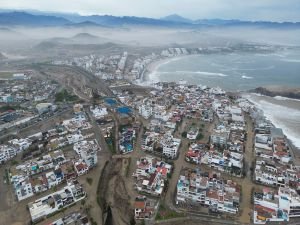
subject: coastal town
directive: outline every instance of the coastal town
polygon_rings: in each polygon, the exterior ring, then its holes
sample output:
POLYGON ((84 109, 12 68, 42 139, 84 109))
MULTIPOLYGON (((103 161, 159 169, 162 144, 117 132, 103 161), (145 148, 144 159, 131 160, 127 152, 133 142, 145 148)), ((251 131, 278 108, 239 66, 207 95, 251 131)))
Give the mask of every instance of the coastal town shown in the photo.
POLYGON ((0 0, 0 225, 300 225, 300 0, 254 0, 250 1, 232 0, 151 0, 75 0, 0 0))
POLYGON ((176 83, 157 82, 147 87, 136 86, 136 82, 142 78, 150 64, 164 57, 171 57, 199 53, 199 49, 192 51, 185 48, 172 48, 161 51, 160 55, 152 54, 135 59, 128 68, 129 53, 125 52, 119 55, 104 57, 89 56, 68 61, 52 62, 56 65, 78 66, 92 73, 94 80, 102 80, 108 84, 108 89, 96 89, 87 81, 84 88, 76 89, 71 82, 62 83, 54 76, 41 74, 34 70, 7 73, 0 86, 0 132, 1 136, 0 151, 0 167, 3 177, 1 184, 1 198, 10 200, 0 203, 1 213, 0 224, 14 224, 13 220, 22 217, 26 224, 51 224, 55 225, 74 224, 100 224, 97 217, 98 212, 126 209, 131 224, 154 224, 158 221, 175 219, 182 220, 192 217, 202 223, 222 223, 224 219, 230 224, 267 224, 271 222, 294 222, 300 217, 300 163, 295 148, 285 135, 280 127, 275 127, 253 103, 238 93, 227 93, 220 88, 186 84, 183 80, 176 83), (116 174, 118 178, 113 181, 123 191, 117 194, 100 188, 111 184, 111 180, 116 174), (114 196, 109 200, 105 200, 105 195, 120 195, 120 206, 114 196))

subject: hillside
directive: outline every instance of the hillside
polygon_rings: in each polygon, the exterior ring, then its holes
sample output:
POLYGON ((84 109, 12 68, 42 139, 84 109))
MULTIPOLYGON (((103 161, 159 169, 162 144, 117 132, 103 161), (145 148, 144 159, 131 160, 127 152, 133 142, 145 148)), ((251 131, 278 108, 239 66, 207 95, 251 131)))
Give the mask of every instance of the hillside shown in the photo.
POLYGON ((24 12, 7 12, 3 13, 0 13, 0 25, 12 26, 13 25, 34 26, 58 26, 70 23, 67 19, 59 17, 53 16, 38 15, 34 15, 24 12))

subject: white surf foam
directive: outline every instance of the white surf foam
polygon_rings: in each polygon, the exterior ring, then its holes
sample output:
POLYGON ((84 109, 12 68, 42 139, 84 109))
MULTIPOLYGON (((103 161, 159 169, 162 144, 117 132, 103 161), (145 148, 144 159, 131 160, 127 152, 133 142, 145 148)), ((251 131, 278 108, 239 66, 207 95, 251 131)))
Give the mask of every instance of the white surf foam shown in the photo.
POLYGON ((272 97, 277 100, 292 101, 299 101, 300 103, 300 100, 299 99, 295 99, 281 96, 274 96, 276 97, 272 97))
POLYGON ((245 79, 253 79, 253 77, 248 76, 244 75, 240 78, 245 79))
POLYGON ((300 63, 300 59, 282 59, 281 61, 295 63, 300 63))
POLYGON ((291 140, 296 147, 300 148, 299 130, 297 130, 300 124, 300 111, 295 109, 280 105, 274 104, 264 100, 259 100, 254 97, 255 96, 247 95, 247 99, 248 99, 253 103, 260 109, 264 111, 264 114, 268 120, 270 120, 276 127, 281 128, 286 136, 291 140))
MULTIPOLYGON (((197 74, 209 76, 216 76, 225 77, 229 76, 227 74, 219 73, 212 72, 200 71, 175 71, 175 73, 180 73, 193 74, 197 74)), ((173 72, 168 72, 171 73, 173 72)))

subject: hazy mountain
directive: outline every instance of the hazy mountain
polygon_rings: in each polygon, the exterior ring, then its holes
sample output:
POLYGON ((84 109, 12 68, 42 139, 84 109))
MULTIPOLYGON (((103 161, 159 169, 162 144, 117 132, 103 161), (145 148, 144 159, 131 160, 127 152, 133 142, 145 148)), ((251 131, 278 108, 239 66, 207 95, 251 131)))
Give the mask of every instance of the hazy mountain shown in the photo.
POLYGON ((71 38, 72 41, 77 43, 88 44, 92 44, 109 42, 110 40, 105 38, 89 34, 90 33, 81 33, 77 34, 71 38))
POLYGON ((22 40, 27 37, 21 33, 11 29, 3 27, 0 27, 0 40, 6 40, 4 41, 11 40, 9 41, 16 40, 22 40))
POLYGON ((87 21, 83 21, 85 22, 78 22, 77 24, 77 22, 64 25, 65 27, 76 28, 92 27, 103 27, 108 28, 108 26, 103 25, 93 22, 87 21))
POLYGON ((200 19, 202 20, 198 20, 194 21, 194 24, 201 25, 213 26, 226 27, 240 27, 238 26, 245 27, 249 27, 274 28, 300 28, 300 22, 285 22, 279 23, 281 22, 261 21, 249 21, 233 20, 213 19, 200 19))
POLYGON ((57 26, 64 25, 70 23, 67 19, 59 17, 53 16, 38 15, 34 15, 24 12, 3 12, 5 13, 0 13, 0 25, 5 25, 9 26, 14 25, 38 26, 57 26))
POLYGON ((56 41, 53 41, 49 40, 47 41, 43 41, 37 45, 33 47, 36 50, 45 50, 54 49, 58 47, 62 46, 62 44, 56 41))
POLYGON ((98 37, 94 35, 92 35, 88 33, 78 33, 80 34, 75 34, 77 35, 73 36, 73 39, 97 39, 98 37))
POLYGON ((52 48, 52 49, 65 47, 67 46, 79 44, 84 44, 82 45, 91 44, 102 44, 110 42, 111 40, 101 37, 89 34, 90 33, 79 33, 71 37, 55 37, 42 41, 38 44, 34 46, 34 49, 39 50, 44 50, 48 48, 52 48))
POLYGON ((7 26, 15 25, 32 26, 61 26, 61 25, 73 27, 101 26, 108 27, 117 27, 129 25, 130 26, 149 26, 172 27, 190 27, 194 28, 206 26, 216 27, 217 26, 221 27, 236 26, 248 26, 268 28, 300 28, 300 23, 284 22, 283 23, 264 21, 248 21, 232 20, 212 19, 190 20, 175 14, 159 19, 139 17, 132 17, 126 16, 122 17, 107 15, 103 15, 81 16, 77 14, 61 14, 49 13, 48 15, 44 12, 40 15, 36 12, 32 14, 24 12, 2 12, 0 15, 0 25, 7 26))
POLYGON ((193 21, 189 19, 188 19, 176 14, 174 14, 161 18, 161 20, 168 21, 183 23, 193 23, 193 21))
POLYGON ((67 18, 73 22, 85 22, 87 21, 95 23, 100 25, 114 27, 118 26, 131 25, 155 26, 177 26, 184 25, 179 22, 167 21, 159 19, 148 18, 140 17, 134 17, 126 16, 122 17, 107 15, 99 16, 101 15, 94 15, 90 16, 82 16, 78 17, 74 16, 68 17, 70 16, 64 17, 67 18))

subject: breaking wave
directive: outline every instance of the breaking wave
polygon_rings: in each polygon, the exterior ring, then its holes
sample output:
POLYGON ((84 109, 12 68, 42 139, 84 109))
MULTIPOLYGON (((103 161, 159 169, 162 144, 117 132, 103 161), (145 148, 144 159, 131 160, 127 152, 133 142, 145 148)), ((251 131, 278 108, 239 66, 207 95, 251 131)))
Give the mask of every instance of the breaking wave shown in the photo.
POLYGON ((253 79, 253 77, 243 75, 241 78, 244 79, 253 79))
POLYGON ((272 98, 275 98, 273 99, 280 100, 284 100, 287 101, 285 100, 295 101, 299 101, 300 103, 300 99, 295 99, 281 96, 276 96, 272 98))
MULTIPOLYGON (((256 105, 259 109, 263 110, 264 114, 266 117, 268 119, 277 127, 282 129, 284 133, 292 142, 296 147, 300 148, 300 141, 299 137, 300 133, 299 129, 300 123, 300 110, 282 105, 278 104, 274 104, 268 101, 266 96, 264 99, 266 100, 259 99, 256 97, 252 95, 253 96, 248 96, 248 99, 256 105)), ((294 105, 300 103, 296 102, 298 103, 294 103, 294 105)), ((289 99, 290 100, 294 101, 295 100, 289 99)))
POLYGON ((296 63, 300 63, 300 59, 283 59, 280 61, 289 62, 296 63))
MULTIPOLYGON (((200 71, 175 71, 175 73, 180 73, 193 74, 197 74, 211 76, 216 76, 225 77, 229 76, 227 74, 219 73, 210 72, 200 71)), ((169 72, 167 73, 171 73, 173 72, 169 72)))

